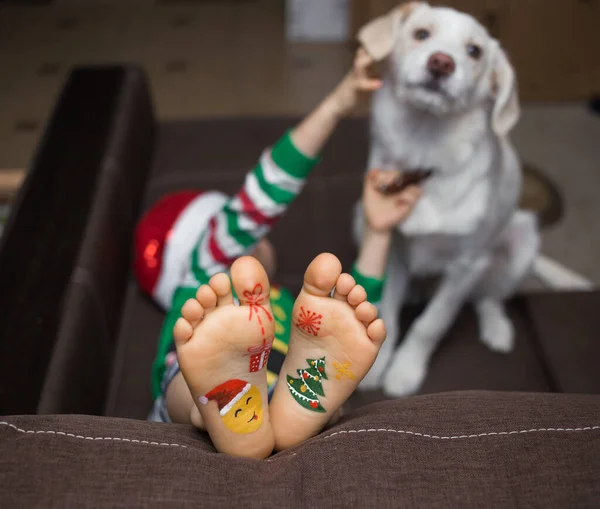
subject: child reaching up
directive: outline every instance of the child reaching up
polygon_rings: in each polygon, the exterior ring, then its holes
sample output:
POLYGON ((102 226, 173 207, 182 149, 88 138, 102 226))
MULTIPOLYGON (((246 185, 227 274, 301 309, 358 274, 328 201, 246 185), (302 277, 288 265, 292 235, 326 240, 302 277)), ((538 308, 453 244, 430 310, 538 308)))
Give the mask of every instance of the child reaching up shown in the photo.
MULTIPOLYGON (((381 82, 368 78, 367 69, 371 61, 365 52, 359 50, 352 70, 329 96, 295 128, 264 153, 253 171, 249 173, 241 190, 231 199, 219 193, 184 193, 162 200, 143 218, 137 232, 136 274, 140 283, 167 311, 153 372, 154 408, 150 419, 192 424, 208 431, 218 451, 239 456, 265 458, 275 449, 288 448, 318 433, 348 397, 372 365, 386 330, 364 288, 350 274, 342 274, 340 261, 332 254, 320 254, 308 267, 300 294, 287 310, 281 301, 282 288, 271 290, 269 278, 275 271, 275 251, 264 237, 300 191, 319 154, 340 119, 352 111, 361 93, 377 89, 381 82), (273 366, 268 354, 275 349, 282 355, 278 366, 273 366), (275 371, 280 372, 278 384, 274 382, 275 371)), ((372 235, 366 234, 353 274, 376 294, 380 291, 386 258, 379 250, 386 248, 384 226, 401 220, 411 210, 418 193, 413 189, 402 193, 402 198, 377 195, 380 204, 364 210, 372 235), (395 219, 382 223, 381 215, 392 214, 395 219)), ((365 181, 365 199, 375 198, 376 183, 392 175, 375 172, 365 181)))
MULTIPOLYGON (((265 370, 253 371, 249 352, 274 337, 273 315, 269 300, 269 281, 266 271, 257 259, 248 255, 233 262, 230 277, 223 273, 213 276, 207 285, 201 286, 195 298, 186 302, 174 329, 174 338, 183 379, 179 391, 190 395, 190 420, 198 427, 208 431, 218 451, 234 455, 265 458, 273 451, 289 448, 317 434, 340 408, 372 366, 385 336, 385 327, 374 305, 367 300, 367 293, 351 275, 343 273, 340 261, 333 254, 325 253, 316 257, 307 268, 302 289, 294 304, 289 347, 271 401, 267 406, 267 382, 265 370), (234 304, 232 287, 239 299, 239 305, 234 304)), ((354 272, 358 278, 368 279, 375 297, 380 293, 392 227, 407 216, 420 196, 419 188, 409 188, 395 196, 384 197, 376 188, 394 176, 390 173, 373 170, 365 180, 363 199, 366 223, 364 238, 354 272)))

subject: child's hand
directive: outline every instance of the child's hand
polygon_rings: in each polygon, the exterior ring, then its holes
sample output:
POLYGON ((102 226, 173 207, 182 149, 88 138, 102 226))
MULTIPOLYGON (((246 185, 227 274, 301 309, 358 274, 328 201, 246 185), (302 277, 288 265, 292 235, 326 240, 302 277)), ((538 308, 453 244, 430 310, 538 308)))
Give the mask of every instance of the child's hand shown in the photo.
POLYGON ((385 195, 378 190, 380 186, 389 184, 399 177, 402 172, 376 169, 372 169, 366 175, 363 188, 363 208, 366 221, 369 228, 374 231, 383 232, 388 232, 397 224, 405 220, 412 211, 422 193, 421 188, 415 185, 410 186, 398 193, 390 195, 385 195))
POLYGON ((370 78, 368 72, 369 66, 373 63, 373 59, 363 48, 359 48, 355 56, 353 67, 329 97, 336 111, 339 116, 344 116, 350 113, 357 105, 362 93, 372 92, 380 88, 382 84, 381 80, 370 78))

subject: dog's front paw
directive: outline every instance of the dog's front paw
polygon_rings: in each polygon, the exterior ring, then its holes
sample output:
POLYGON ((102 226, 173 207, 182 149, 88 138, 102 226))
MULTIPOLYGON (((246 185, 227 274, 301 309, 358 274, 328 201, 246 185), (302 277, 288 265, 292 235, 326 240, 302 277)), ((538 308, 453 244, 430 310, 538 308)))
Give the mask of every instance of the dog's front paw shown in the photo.
POLYGON ((374 369, 371 369, 363 379, 358 386, 358 389, 361 390, 366 391, 379 389, 381 387, 382 379, 382 373, 379 369, 377 373, 374 369))
POLYGON ((493 351, 501 353, 508 353, 512 351, 514 347, 514 329, 510 320, 504 315, 496 315, 492 316, 488 316, 481 322, 481 341, 493 351))
POLYGON ((383 375, 392 355, 392 349, 390 348, 394 343, 393 339, 390 344, 386 342, 390 340, 389 335, 386 341, 383 345, 375 362, 367 374, 360 383, 358 387, 359 390, 375 390, 381 388, 383 380, 383 375))
POLYGON ((386 395, 396 397, 414 394, 421 386, 425 377, 427 365, 426 361, 420 353, 411 348, 403 348, 401 347, 396 356, 383 380, 383 390, 386 395))

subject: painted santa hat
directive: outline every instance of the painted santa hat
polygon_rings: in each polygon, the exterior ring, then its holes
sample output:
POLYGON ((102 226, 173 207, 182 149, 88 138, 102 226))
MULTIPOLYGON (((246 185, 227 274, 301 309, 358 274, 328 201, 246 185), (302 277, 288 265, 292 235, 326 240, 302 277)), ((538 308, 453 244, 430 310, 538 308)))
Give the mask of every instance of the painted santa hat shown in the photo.
POLYGON ((207 227, 210 220, 223 206, 229 197, 216 191, 206 192, 191 190, 166 195, 150 208, 138 223, 135 233, 135 250, 134 271, 139 285, 146 292, 160 305, 165 309, 170 308, 175 290, 180 283, 189 264, 189 259, 202 231, 207 227))
POLYGON ((200 403, 205 405, 210 401, 216 401, 220 411, 220 415, 223 416, 227 414, 233 407, 251 388, 251 384, 239 379, 233 379, 225 382, 216 387, 206 394, 206 395, 199 398, 200 403))

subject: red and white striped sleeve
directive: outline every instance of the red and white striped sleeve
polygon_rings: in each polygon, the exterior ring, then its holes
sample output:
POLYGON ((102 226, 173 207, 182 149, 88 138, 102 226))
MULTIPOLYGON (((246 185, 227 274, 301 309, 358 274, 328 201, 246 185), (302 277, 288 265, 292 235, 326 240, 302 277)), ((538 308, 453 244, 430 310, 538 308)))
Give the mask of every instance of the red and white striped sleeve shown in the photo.
POLYGON ((288 132, 270 149, 264 151, 258 163, 251 172, 247 175, 242 189, 226 203, 222 209, 210 220, 209 225, 195 247, 192 253, 190 276, 198 283, 206 283, 211 276, 218 272, 227 271, 235 259, 247 253, 263 238, 268 234, 272 227, 303 188, 306 178, 318 160, 305 156, 294 145, 288 132))

